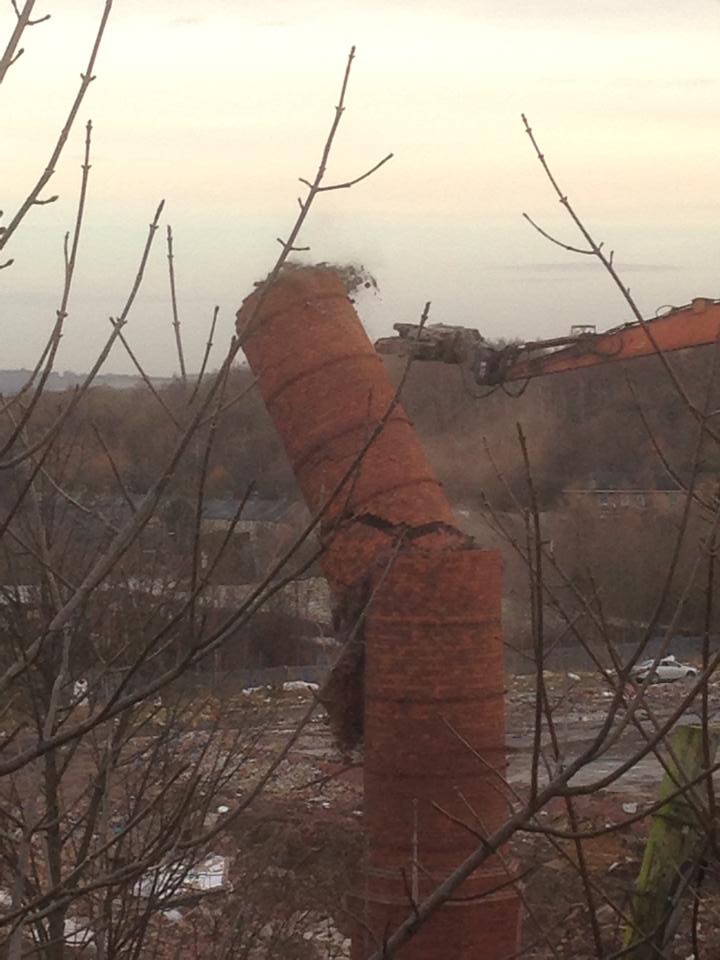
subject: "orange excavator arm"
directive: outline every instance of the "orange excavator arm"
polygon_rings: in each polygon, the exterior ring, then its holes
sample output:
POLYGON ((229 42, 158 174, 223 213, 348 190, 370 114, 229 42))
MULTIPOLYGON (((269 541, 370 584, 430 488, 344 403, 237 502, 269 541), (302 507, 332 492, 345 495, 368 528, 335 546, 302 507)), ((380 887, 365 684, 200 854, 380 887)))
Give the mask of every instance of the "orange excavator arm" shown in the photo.
POLYGON ((411 355, 417 359, 459 364, 468 367, 478 385, 492 385, 595 366, 613 361, 631 359, 714 343, 720 336, 720 301, 697 297, 689 305, 671 309, 661 315, 642 322, 631 322, 598 334, 590 327, 573 328, 571 336, 492 348, 476 330, 439 324, 423 328, 410 324, 395 324, 399 336, 377 340, 376 348, 381 354, 411 355))

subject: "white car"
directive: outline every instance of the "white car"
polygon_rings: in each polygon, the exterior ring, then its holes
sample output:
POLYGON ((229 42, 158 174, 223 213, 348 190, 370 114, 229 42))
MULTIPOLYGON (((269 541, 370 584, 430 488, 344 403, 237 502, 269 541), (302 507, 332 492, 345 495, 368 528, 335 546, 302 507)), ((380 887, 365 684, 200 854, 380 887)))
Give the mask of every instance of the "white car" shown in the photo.
POLYGON ((634 668, 631 675, 634 681, 641 683, 645 682, 650 676, 651 682, 668 682, 697 676, 698 670, 693 666, 681 663, 672 654, 660 659, 654 673, 652 669, 655 659, 649 659, 642 662, 634 668))

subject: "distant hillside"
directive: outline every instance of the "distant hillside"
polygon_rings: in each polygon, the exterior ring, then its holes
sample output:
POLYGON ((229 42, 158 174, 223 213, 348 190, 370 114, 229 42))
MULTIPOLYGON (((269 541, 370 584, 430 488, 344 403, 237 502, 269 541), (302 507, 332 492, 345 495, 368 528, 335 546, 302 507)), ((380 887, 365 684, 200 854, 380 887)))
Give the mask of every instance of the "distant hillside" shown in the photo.
MULTIPOLYGON (((521 424, 529 446, 535 488, 543 508, 553 507, 565 489, 672 490, 691 475, 694 462, 705 477, 720 475, 720 446, 706 441, 698 447, 698 426, 656 357, 533 379, 516 398, 501 389, 474 391, 457 367, 439 363, 414 363, 404 387, 402 401, 435 470, 454 503, 480 508, 486 495, 501 509, 513 509, 514 499, 526 500, 527 484, 516 425, 521 424)), ((125 483, 134 494, 146 491, 173 451, 177 432, 166 411, 175 409, 181 421, 187 408, 187 396, 178 379, 154 378, 162 393, 161 403, 135 375, 106 375, 98 377, 81 411, 76 411, 68 425, 76 447, 82 484, 88 491, 102 493, 114 490, 116 482, 104 450, 99 449, 94 427, 99 427, 117 466, 125 466, 125 483)), ((216 431, 206 496, 241 497, 250 482, 263 498, 297 499, 301 498, 281 443, 247 367, 237 366, 227 382, 228 409, 216 431)), ((669 359, 677 378, 699 409, 720 410, 720 383, 713 383, 714 347, 674 352, 669 359)), ((57 417, 60 390, 71 390, 81 377, 69 372, 51 377, 52 395, 35 410, 34 430, 47 430, 57 417)), ((30 375, 28 370, 0 371, 0 390, 7 394, 17 391, 30 375)), ((395 383, 402 376, 404 362, 389 356, 385 366, 395 383)), ((176 477, 192 487, 194 474, 190 460, 177 468, 176 477)))
MULTIPOLYGON (((517 544, 526 537, 520 509, 528 502, 528 481, 518 438, 518 423, 527 439, 534 487, 542 511, 545 534, 568 576, 589 595, 601 597, 607 616, 643 621, 655 607, 677 539, 677 511, 662 513, 651 506, 662 498, 639 496, 617 501, 616 511, 594 509, 595 497, 567 497, 567 491, 677 491, 698 469, 698 481, 714 492, 720 475, 720 448, 689 412, 675 385, 679 382, 697 408, 720 411, 720 383, 714 383, 715 347, 674 352, 668 359, 674 372, 674 384, 655 356, 539 378, 513 391, 473 389, 457 366, 425 362, 414 363, 403 388, 402 403, 452 504, 462 513, 464 527, 503 553, 507 597, 516 612, 518 643, 527 642, 527 569, 499 534, 485 530, 488 502, 512 524, 517 544)), ((179 379, 166 380, 155 394, 129 376, 105 376, 88 392, 83 403, 62 421, 62 435, 49 462, 53 478, 80 501, 145 495, 176 457, 179 424, 187 421, 188 393, 179 379)), ((252 489, 261 500, 288 503, 302 499, 288 460, 249 368, 240 365, 230 371, 224 390, 223 415, 171 470, 166 496, 173 503, 178 550, 194 525, 182 518, 195 517, 201 467, 205 500, 241 502, 252 489)), ((39 400, 26 433, 30 444, 48 434, 71 401, 76 374, 53 378, 54 391, 39 400)), ((695 563, 699 536, 708 533, 706 516, 694 519, 678 562, 677 588, 668 593, 669 603, 681 600, 695 563)), ((700 633, 706 603, 702 576, 684 604, 683 628, 700 633)), ((22 463, 0 487, 0 505, 6 512, 25 476, 22 463)), ((387 357, 387 371, 397 384, 405 369, 401 359, 387 357)), ((8 438, 14 422, 9 417, 0 422, 0 443, 8 438)), ((28 371, 15 371, 14 390, 28 377, 28 371)), ((680 496, 663 498, 661 502, 684 504, 680 496)))
MULTIPOLYGON (((676 489, 678 476, 688 481, 694 460, 703 475, 720 475, 720 447, 711 441, 698 446, 698 427, 657 358, 650 357, 535 379, 515 399, 499 388, 476 400, 457 367, 436 363, 414 363, 403 393, 403 405, 416 426, 433 466, 455 502, 478 503, 481 492, 489 495, 494 502, 510 509, 513 495, 525 500, 527 487, 516 427, 520 422, 529 442, 535 484, 543 506, 550 506, 565 488, 646 489, 676 489)), ((720 381, 714 377, 714 346, 677 351, 668 358, 678 380, 699 409, 717 410, 720 406, 720 381)), ((395 382, 400 378, 404 363, 388 357, 388 369, 395 382)))
MULTIPOLYGON (((0 370, 0 394, 9 395, 18 392, 31 376, 32 371, 22 368, 11 370, 0 370)), ((139 375, 107 374, 100 374, 95 379, 95 384, 99 386, 105 386, 117 389, 128 389, 133 388, 141 384, 142 380, 139 375)), ((77 373, 70 371, 65 371, 61 373, 52 372, 47 379, 46 389, 53 391, 61 391, 75 386, 83 381, 85 374, 77 373)), ((172 378, 156 377, 150 377, 155 386, 162 386, 172 382, 172 378)))

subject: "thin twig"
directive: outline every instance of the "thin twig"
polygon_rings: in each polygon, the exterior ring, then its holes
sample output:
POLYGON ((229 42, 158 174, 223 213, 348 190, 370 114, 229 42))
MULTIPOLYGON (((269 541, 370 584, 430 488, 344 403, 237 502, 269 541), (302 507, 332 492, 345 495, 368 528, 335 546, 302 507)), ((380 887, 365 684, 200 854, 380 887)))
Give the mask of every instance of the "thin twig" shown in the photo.
MULTIPOLYGON (((62 334, 64 323, 68 315, 68 309, 76 267, 79 244, 83 225, 89 179, 92 130, 92 124, 89 120, 86 125, 86 130, 80 189, 71 244, 69 250, 65 241, 65 266, 63 288, 54 326, 43 354, 45 359, 42 373, 32 397, 23 414, 0 451, 0 458, 4 457, 28 423, 44 389, 48 378, 52 370, 62 334)), ((33 382, 38 368, 28 382, 33 382)))
POLYGON ((41 193, 55 172, 58 163, 89 85, 95 79, 93 71, 105 29, 113 4, 113 0, 105 0, 105 4, 89 59, 85 70, 81 75, 81 83, 70 109, 66 120, 44 170, 13 217, 0 234, 0 250, 3 249, 31 208, 38 204, 41 193))
POLYGON ((172 313, 174 334, 182 382, 187 385, 187 379, 181 333, 181 329, 178 314, 175 279, 173 245, 173 238, 172 227, 168 223, 167 228, 167 255, 168 263, 172 313))
POLYGON ((36 0, 26 0, 21 12, 13 3, 16 15, 16 23, 5 50, 0 60, 0 84, 2 83, 8 70, 24 52, 21 48, 18 52, 17 48, 25 28, 31 25, 30 17, 36 0))
POLYGON ((181 431, 183 428, 179 421, 170 409, 161 395, 152 382, 151 378, 147 372, 134 351, 130 346, 117 321, 110 317, 109 321, 115 330, 118 338, 147 388, 177 430, 181 431))
POLYGON ((219 304, 214 307, 208 338, 199 372, 192 392, 188 401, 189 406, 192 404, 201 386, 213 344, 213 338, 219 311, 219 304))
POLYGON ((537 141, 526 116, 522 114, 522 122, 539 161, 553 189, 562 205, 583 237, 588 246, 587 250, 572 248, 556 240, 544 232, 526 215, 526 219, 545 236, 553 242, 579 253, 589 253, 598 259, 615 284, 643 330, 678 395, 688 409, 703 425, 705 430, 716 442, 720 443, 720 436, 707 424, 707 419, 693 403, 662 348, 658 344, 650 324, 646 321, 628 287, 622 280, 613 263, 613 251, 607 257, 603 250, 604 243, 597 243, 558 184, 537 141))
MULTIPOLYGON (((282 251, 275 265, 264 282, 258 298, 254 305, 254 314, 248 321, 243 331, 242 341, 251 335, 268 291, 277 278, 290 253, 297 249, 297 240, 311 207, 323 184, 328 161, 345 107, 345 102, 352 65, 355 57, 355 47, 352 46, 349 53, 341 85, 340 94, 328 135, 326 139, 316 173, 312 181, 300 178, 309 189, 305 200, 301 201, 298 215, 286 241, 278 239, 282 246, 282 251)), ((368 171, 360 180, 374 171, 368 171)), ((389 159, 389 155, 376 168, 389 159)))
POLYGON ((98 442, 102 448, 105 455, 109 463, 114 477, 125 501, 130 509, 131 513, 135 513, 135 506, 123 480, 114 458, 99 428, 95 422, 91 420, 91 426, 98 442))
MULTIPOLYGON (((395 156, 392 152, 389 153, 371 168, 364 173, 350 180, 340 183, 318 187, 317 192, 325 192, 343 189, 347 189, 353 186, 372 175, 386 163, 395 156)), ((313 186, 306 180, 300 178, 301 182, 309 186, 313 186)))

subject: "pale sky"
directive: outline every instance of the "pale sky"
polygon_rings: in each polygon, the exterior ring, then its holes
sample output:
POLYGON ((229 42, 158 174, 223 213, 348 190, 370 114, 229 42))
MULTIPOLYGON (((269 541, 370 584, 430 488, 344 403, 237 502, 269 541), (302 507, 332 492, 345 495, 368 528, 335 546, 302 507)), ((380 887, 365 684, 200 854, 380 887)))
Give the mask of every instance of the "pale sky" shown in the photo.
MULTIPOLYGON (((715 0, 604 0, 486 0, 323 2, 319 0, 116 0, 89 94, 49 192, 61 194, 58 203, 34 209, 7 251, 15 266, 0 272, 3 368, 32 365, 53 321, 62 282, 62 236, 73 225, 86 118, 94 121, 93 165, 79 272, 57 368, 87 370, 127 294, 152 213, 161 197, 168 203, 148 275, 125 333, 153 374, 175 372, 163 224, 173 225, 180 310, 189 368, 198 368, 214 303, 221 307, 217 344, 225 348, 238 303, 278 255, 277 242, 295 218, 298 176, 312 176, 329 125, 348 49, 358 47, 345 114, 329 171, 330 180, 354 177, 392 150, 396 157, 373 177, 352 189, 321 197, 302 234, 314 260, 361 261, 376 275, 381 293, 360 306, 371 336, 388 335, 393 322, 418 318, 425 300, 433 301, 433 320, 477 326, 487 336, 555 336, 584 321, 607 327, 628 318, 627 308, 599 266, 547 244, 520 217, 524 210, 569 243, 578 239, 545 180, 519 120, 525 110, 562 186, 592 229, 613 250, 645 314, 701 296, 720 297, 720 3, 715 0)), ((0 206, 8 217, 43 167, 75 91, 103 6, 101 0, 39 0, 35 12, 53 17, 25 34, 24 53, 0 87, 0 206)), ((118 345, 104 370, 130 373, 131 364, 118 345)), ((7 37, 15 19, 9 1, 2 0, 0 31, 7 37)))

